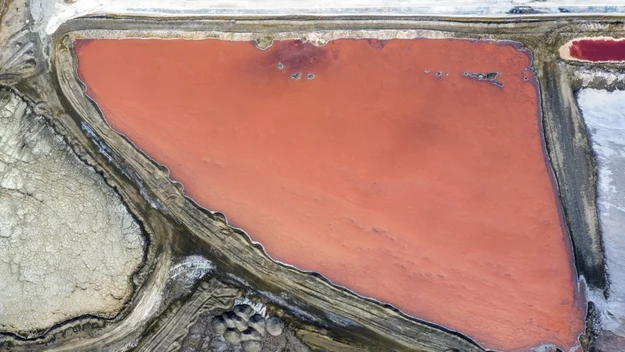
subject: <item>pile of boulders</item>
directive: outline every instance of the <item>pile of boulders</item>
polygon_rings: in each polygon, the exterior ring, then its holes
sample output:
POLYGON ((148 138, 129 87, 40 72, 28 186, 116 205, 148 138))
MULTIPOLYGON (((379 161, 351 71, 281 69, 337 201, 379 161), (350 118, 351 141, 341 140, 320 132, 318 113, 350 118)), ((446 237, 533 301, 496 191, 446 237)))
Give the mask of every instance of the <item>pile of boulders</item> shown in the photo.
POLYGON ((232 310, 213 318, 211 322, 212 329, 216 335, 221 336, 231 346, 236 346, 240 344, 241 349, 245 352, 260 352, 262 348, 264 336, 278 336, 282 334, 285 327, 284 321, 277 317, 266 317, 255 312, 251 306, 246 304, 240 304, 234 306, 232 310))

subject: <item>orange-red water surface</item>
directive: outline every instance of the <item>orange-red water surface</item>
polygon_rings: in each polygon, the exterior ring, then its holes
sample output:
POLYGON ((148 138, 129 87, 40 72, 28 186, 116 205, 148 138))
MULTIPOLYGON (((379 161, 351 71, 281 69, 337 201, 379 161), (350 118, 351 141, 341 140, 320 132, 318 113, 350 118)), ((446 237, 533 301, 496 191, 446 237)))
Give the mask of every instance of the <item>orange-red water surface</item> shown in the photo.
POLYGON ((214 40, 101 40, 77 42, 80 76, 112 127, 127 136, 154 159, 170 168, 172 178, 184 183, 186 193, 204 207, 225 213, 232 224, 245 230, 276 259, 320 274, 359 293, 394 305, 407 313, 463 332, 490 349, 523 350, 549 342, 567 349, 575 344, 583 323, 570 250, 541 139, 538 93, 529 67, 531 58, 511 44, 462 40, 335 40, 322 47, 296 41, 279 41, 263 52, 249 43, 214 40), (497 72, 503 88, 467 74, 497 72))

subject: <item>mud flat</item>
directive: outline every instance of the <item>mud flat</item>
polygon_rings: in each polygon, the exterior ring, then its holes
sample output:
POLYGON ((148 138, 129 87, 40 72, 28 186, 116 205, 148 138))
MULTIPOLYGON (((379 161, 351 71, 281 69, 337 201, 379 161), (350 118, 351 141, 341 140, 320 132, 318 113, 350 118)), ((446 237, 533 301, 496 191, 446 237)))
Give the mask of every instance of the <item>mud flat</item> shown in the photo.
POLYGON ((86 315, 110 318, 117 315, 133 294, 132 278, 143 262, 146 241, 139 225, 117 195, 92 168, 82 163, 42 117, 34 113, 24 100, 7 89, 1 88, 0 94, 0 258, 0 330, 25 338, 39 337, 55 325, 86 315))

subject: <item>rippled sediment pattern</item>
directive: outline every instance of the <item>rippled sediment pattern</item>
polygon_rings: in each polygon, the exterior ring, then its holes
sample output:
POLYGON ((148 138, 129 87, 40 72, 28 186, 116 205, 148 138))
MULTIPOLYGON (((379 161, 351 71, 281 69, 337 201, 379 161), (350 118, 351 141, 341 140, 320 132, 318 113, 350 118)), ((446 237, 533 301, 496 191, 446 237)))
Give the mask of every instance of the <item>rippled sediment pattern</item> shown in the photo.
POLYGON ((606 267, 610 281, 607 301, 600 293, 593 299, 601 317, 601 326, 605 331, 601 336, 597 345, 597 350, 612 351, 625 350, 625 213, 625 91, 619 91, 609 92, 605 90, 583 89, 578 92, 577 100, 583 115, 584 121, 588 127, 592 149, 597 160, 598 176, 597 188, 598 194, 597 204, 606 259, 606 267))
POLYGON ((203 206, 226 213, 231 224, 247 231, 273 258, 309 270, 314 270, 360 294, 388 302, 410 314, 464 332, 488 348, 515 350, 552 342, 569 350, 583 328, 569 243, 562 226, 557 200, 541 141, 538 95, 530 68, 530 56, 508 43, 416 39, 412 40, 334 40, 321 48, 296 41, 279 41, 263 52, 249 42, 162 40, 112 40, 80 41, 77 46, 80 76, 113 128, 127 136, 149 155, 170 168, 172 178, 184 183, 186 193, 203 206))

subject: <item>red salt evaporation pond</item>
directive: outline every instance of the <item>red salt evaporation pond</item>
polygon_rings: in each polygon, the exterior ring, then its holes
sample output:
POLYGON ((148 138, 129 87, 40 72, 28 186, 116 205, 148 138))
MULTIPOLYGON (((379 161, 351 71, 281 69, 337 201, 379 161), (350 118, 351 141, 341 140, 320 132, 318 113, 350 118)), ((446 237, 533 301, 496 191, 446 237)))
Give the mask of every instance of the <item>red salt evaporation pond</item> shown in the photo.
POLYGON ((581 38, 583 39, 574 40, 564 45, 560 50, 561 56, 565 59, 572 59, 597 62, 618 61, 625 61, 625 39, 616 40, 612 38, 581 38))
POLYGON ((130 138, 157 161, 170 167, 172 178, 183 183, 187 194, 205 207, 225 213, 232 224, 247 231, 273 258, 309 270, 314 270, 360 294, 391 303, 407 313, 461 331, 489 348, 520 351, 549 342, 569 349, 584 328, 568 240, 561 223, 559 208, 541 140, 538 94, 528 67, 531 58, 508 43, 416 39, 412 40, 335 40, 322 47, 282 40, 263 52, 249 42, 162 40, 102 40, 78 42, 79 74, 112 127, 130 138), (468 77, 463 72, 499 72, 504 88, 468 77))

